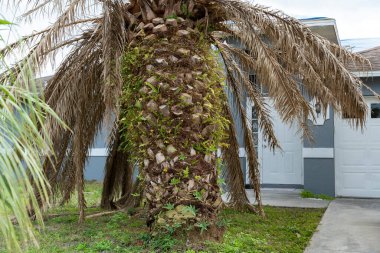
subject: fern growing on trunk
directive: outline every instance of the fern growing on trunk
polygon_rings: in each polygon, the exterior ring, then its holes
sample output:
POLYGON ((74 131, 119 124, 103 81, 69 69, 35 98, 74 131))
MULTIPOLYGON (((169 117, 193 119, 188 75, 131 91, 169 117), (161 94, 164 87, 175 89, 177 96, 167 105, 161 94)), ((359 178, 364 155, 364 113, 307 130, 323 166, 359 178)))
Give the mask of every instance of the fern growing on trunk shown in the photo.
MULTIPOLYGON (((226 102, 222 70, 216 61, 215 53, 204 39, 204 33, 194 30, 185 22, 180 23, 175 19, 167 19, 167 31, 154 33, 150 29, 144 37, 138 38, 128 47, 122 60, 122 95, 120 99, 120 110, 119 131, 121 140, 119 150, 129 154, 129 159, 140 168, 140 177, 144 186, 144 196, 149 208, 149 225, 178 225, 193 226, 205 220, 211 225, 215 224, 217 211, 222 203, 218 182, 219 174, 217 152, 218 147, 228 146, 226 140, 229 121, 223 113, 223 108, 226 102)), ((152 22, 165 23, 163 18, 155 18, 152 22)))

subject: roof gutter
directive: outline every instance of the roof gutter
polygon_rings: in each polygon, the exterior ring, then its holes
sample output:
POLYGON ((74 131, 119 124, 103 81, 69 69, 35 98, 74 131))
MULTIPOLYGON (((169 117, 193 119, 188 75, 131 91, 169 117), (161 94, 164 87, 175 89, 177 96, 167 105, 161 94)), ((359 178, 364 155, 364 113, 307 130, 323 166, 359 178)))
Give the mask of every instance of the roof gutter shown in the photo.
POLYGON ((376 70, 378 71, 374 71, 358 72, 353 72, 351 73, 358 77, 379 77, 380 75, 380 70, 376 70))

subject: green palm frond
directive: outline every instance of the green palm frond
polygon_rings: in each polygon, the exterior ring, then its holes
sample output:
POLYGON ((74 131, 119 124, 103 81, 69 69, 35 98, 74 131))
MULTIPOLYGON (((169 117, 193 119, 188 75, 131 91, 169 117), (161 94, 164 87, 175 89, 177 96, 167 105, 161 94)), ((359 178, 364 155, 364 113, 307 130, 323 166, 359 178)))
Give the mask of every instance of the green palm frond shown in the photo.
POLYGON ((45 129, 40 129, 39 126, 43 125, 47 114, 54 115, 54 112, 35 94, 30 93, 28 90, 5 84, 0 84, 0 117, 1 121, 0 128, 0 190, 1 194, 0 199, 0 223, 1 232, 0 237, 3 237, 8 249, 19 250, 18 239, 16 232, 20 233, 22 239, 32 240, 35 243, 33 228, 29 215, 31 210, 35 210, 35 214, 38 222, 42 223, 42 219, 37 200, 34 193, 38 192, 44 202, 47 202, 48 198, 49 185, 43 174, 41 157, 47 155, 51 147, 47 136, 42 133, 45 129), (18 223, 18 229, 15 228, 15 223, 18 223))
MULTIPOLYGON (((39 89, 29 68, 24 67, 24 71, 19 76, 18 80, 3 78, 0 84, 0 239, 0 246, 4 246, 11 252, 21 252, 20 241, 29 241, 37 245, 34 235, 34 227, 32 221, 32 213, 39 224, 43 225, 39 202, 48 203, 49 190, 49 184, 43 173, 42 164, 44 158, 49 156, 52 149, 45 125, 45 120, 48 115, 60 124, 62 123, 48 105, 40 98, 39 89), (35 193, 40 196, 38 200, 35 193)), ((0 22, 2 24, 9 24, 9 22, 0 22)))

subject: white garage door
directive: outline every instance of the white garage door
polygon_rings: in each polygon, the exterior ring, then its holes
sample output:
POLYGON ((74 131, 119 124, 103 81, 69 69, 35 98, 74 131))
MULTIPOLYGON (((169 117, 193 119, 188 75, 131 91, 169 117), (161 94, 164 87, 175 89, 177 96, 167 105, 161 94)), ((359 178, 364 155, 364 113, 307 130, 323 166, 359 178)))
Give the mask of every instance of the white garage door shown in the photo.
POLYGON ((354 130, 348 123, 348 121, 337 116, 335 122, 335 150, 336 182, 336 196, 353 197, 380 198, 380 100, 373 97, 367 97, 366 100, 369 106, 368 119, 364 131, 358 130, 354 130))

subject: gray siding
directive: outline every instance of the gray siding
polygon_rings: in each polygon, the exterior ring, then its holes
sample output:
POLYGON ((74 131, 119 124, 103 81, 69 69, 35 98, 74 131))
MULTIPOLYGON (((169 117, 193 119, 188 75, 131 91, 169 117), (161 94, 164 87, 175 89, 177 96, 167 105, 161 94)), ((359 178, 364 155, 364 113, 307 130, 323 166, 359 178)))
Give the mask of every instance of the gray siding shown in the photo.
MULTIPOLYGON (((368 78, 362 78, 363 82, 370 86, 371 88, 372 89, 379 94, 380 94, 380 77, 370 77, 368 78)), ((363 87, 363 95, 366 96, 372 96, 373 94, 367 88, 363 87)))
MULTIPOLYGON (((235 126, 236 133, 238 138, 239 147, 244 147, 244 133, 242 125, 241 116, 239 112, 238 107, 237 101, 233 94, 232 93, 229 88, 226 88, 226 92, 227 96, 234 122, 235 126)), ((247 97, 244 95, 241 99, 242 105, 244 110, 246 110, 246 105, 247 97)))
POLYGON ((334 146, 334 113, 332 108, 330 108, 330 119, 326 120, 322 126, 317 125, 315 126, 309 119, 308 124, 313 135, 313 140, 309 140, 305 139, 304 142, 304 147, 307 148, 333 148, 334 146))
POLYGON ((249 179, 248 181, 246 180, 247 166, 247 159, 245 157, 241 157, 240 160, 241 167, 243 172, 244 177, 244 181, 246 185, 250 185, 249 179))
POLYGON ((305 174, 304 183, 304 189, 312 192, 318 194, 325 194, 331 196, 335 196, 335 172, 334 159, 320 158, 308 158, 304 160, 304 176, 305 174))
POLYGON ((109 127, 103 126, 98 132, 96 136, 95 137, 94 143, 92 148, 106 148, 107 146, 107 138, 109 137, 110 131, 109 127))
POLYGON ((94 180, 99 181, 103 181, 104 175, 104 169, 107 157, 89 157, 85 167, 85 175, 84 173, 85 180, 90 180, 88 181, 94 180))
MULTIPOLYGON (((227 96, 234 122, 235 126, 235 130, 237 135, 238 143, 240 148, 244 148, 245 144, 244 139, 244 132, 243 130, 241 116, 239 112, 238 107, 237 101, 235 97, 229 89, 230 88, 226 88, 226 92, 227 96)), ((241 168, 243 172, 245 183, 245 184, 249 185, 249 182, 246 182, 246 177, 245 179, 246 171, 246 158, 241 156, 240 160, 241 168)), ((247 97, 245 94, 241 99, 243 110, 246 110, 246 105, 247 97)))
MULTIPOLYGON (((89 156, 88 159, 86 163, 84 177, 85 175, 85 180, 90 180, 103 181, 104 173, 104 169, 107 156, 89 156)), ((107 148, 107 139, 109 135, 110 131, 107 127, 102 127, 98 132, 95 138, 92 148, 107 148)))
MULTIPOLYGON (((331 196, 335 196, 335 183, 334 158, 309 158, 305 157, 304 160, 304 189, 312 192, 318 194, 325 194, 331 196)), ((329 119, 325 120, 324 125, 315 125, 309 120, 308 124, 313 136, 312 140, 304 139, 304 148, 334 148, 334 111, 330 106, 329 111, 329 119)))

